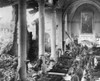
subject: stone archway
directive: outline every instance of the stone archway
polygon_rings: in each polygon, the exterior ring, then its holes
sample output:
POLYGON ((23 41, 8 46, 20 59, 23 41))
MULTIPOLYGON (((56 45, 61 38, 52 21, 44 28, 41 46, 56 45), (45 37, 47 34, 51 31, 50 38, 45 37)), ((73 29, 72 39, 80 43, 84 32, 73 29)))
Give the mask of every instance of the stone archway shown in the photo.
POLYGON ((99 11, 100 13, 100 2, 99 2, 95 0, 79 0, 77 1, 76 1, 73 3, 67 8, 66 9, 63 15, 63 17, 64 19, 66 15, 70 9, 71 9, 69 17, 70 21, 69 19, 70 23, 75 13, 78 8, 79 7, 84 4, 89 4, 95 6, 99 11))
MULTIPOLYGON (((98 10, 99 14, 100 12, 100 2, 99 2, 95 0, 80 0, 73 2, 67 9, 66 7, 65 13, 64 11, 63 16, 64 24, 66 24, 66 15, 68 20, 67 21, 68 26, 67 24, 67 28, 69 29, 67 29, 70 36, 72 36, 72 32, 70 32, 71 30, 71 24, 72 20, 75 15, 75 14, 79 7, 80 7, 86 4, 93 6, 94 8, 98 10)), ((90 38, 93 37, 95 41, 95 34, 94 33, 89 36, 90 38)), ((64 28, 66 28, 66 25, 64 25, 64 28)), ((65 31, 66 31, 66 30, 65 29, 65 31)), ((80 36, 81 36, 81 35, 80 34, 80 36)))

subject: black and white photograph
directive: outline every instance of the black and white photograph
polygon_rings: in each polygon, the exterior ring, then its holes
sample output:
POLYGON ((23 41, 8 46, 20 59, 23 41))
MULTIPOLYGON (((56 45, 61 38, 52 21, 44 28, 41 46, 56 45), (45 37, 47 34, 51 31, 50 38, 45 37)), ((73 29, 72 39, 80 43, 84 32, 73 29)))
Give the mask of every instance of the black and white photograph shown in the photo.
POLYGON ((0 81, 100 81, 100 0, 0 0, 0 81))

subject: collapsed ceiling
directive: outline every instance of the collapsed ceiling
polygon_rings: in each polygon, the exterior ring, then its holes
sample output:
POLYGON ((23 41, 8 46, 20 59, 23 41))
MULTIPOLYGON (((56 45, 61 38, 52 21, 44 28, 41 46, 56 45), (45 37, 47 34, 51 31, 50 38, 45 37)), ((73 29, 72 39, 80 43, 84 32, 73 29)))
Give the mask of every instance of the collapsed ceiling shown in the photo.
MULTIPOLYGON (((18 4, 18 1, 20 0, 0 0, 0 7, 5 7, 6 6, 18 4)), ((27 7, 29 8, 33 8, 31 7, 35 8, 33 7, 38 7, 38 2, 37 4, 38 0, 26 0, 27 2, 27 7)), ((57 3, 56 2, 59 0, 53 0, 53 5, 57 3)), ((50 0, 45 0, 47 2, 50 0)), ((47 7, 47 4, 46 5, 47 7)))
MULTIPOLYGON (((57 3, 59 7, 63 7, 65 3, 66 4, 67 3, 67 5, 69 5, 74 2, 79 0, 53 0, 53 2, 55 4, 57 3)), ((8 5, 13 5, 18 3, 18 0, 0 0, 0 7, 8 6, 8 5)), ((38 0, 27 0, 27 4, 29 4, 30 6, 38 6, 37 3, 38 0)), ((92 1, 99 1, 100 2, 100 0, 92 0, 92 1)), ((45 0, 47 3, 49 0, 45 0)), ((50 0, 51 1, 51 0, 50 0)))
MULTIPOLYGON (((18 0, 0 0, 0 7, 5 7, 6 6, 18 4, 18 0)), ((38 5, 36 0, 27 0, 27 5, 28 9, 30 7, 37 7, 38 5)))
POLYGON ((0 7, 8 6, 11 5, 19 3, 18 2, 18 0, 0 0, 0 7))
MULTIPOLYGON (((79 1, 77 0, 53 0, 53 5, 54 6, 57 8, 59 8, 66 9, 64 8, 69 7, 69 5, 70 5, 76 1, 79 1)), ((18 1, 20 0, 0 0, 0 7, 5 7, 6 6, 18 4, 18 1)), ((40 0, 26 0, 27 2, 27 8, 34 8, 34 10, 38 10, 38 1, 40 0)), ((47 3, 50 1, 52 1, 52 0, 45 0, 46 4, 46 5, 44 6, 49 7, 51 6, 47 3)), ((100 0, 88 0, 91 1, 97 2, 96 1, 100 2, 100 0)))

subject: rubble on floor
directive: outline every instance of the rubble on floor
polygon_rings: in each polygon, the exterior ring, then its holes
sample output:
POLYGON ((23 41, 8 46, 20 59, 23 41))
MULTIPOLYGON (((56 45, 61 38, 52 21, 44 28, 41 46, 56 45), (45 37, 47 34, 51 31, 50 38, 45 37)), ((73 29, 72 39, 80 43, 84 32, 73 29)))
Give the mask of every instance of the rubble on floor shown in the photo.
MULTIPOLYGON (((65 51, 67 52, 63 52, 65 53, 59 57, 57 63, 55 64, 51 70, 47 71, 47 73, 42 73, 41 69, 39 69, 36 71, 34 69, 34 66, 33 69, 36 73, 35 77, 33 81, 36 81, 34 80, 39 81, 65 81, 65 77, 66 78, 70 76, 71 77, 71 81, 75 81, 75 79, 76 79, 80 81, 82 80, 82 81, 86 80, 84 81, 90 81, 92 78, 92 80, 96 80, 98 78, 94 78, 98 75, 95 74, 96 69, 97 70, 100 72, 99 66, 100 62, 99 60, 100 60, 99 58, 97 59, 98 58, 96 57, 100 57, 100 48, 96 47, 92 47, 90 48, 89 46, 89 48, 86 46, 77 45, 75 46, 71 47, 73 48, 69 47, 72 49, 65 51), (99 61, 98 62, 96 66, 94 63, 94 60, 95 58, 99 61)), ((32 75, 35 73, 33 72, 33 74, 32 75)), ((48 63, 50 63, 49 61, 48 63)))
POLYGON ((14 81, 15 79, 17 66, 17 60, 15 56, 12 56, 8 54, 1 54, 0 57, 0 81, 14 81))

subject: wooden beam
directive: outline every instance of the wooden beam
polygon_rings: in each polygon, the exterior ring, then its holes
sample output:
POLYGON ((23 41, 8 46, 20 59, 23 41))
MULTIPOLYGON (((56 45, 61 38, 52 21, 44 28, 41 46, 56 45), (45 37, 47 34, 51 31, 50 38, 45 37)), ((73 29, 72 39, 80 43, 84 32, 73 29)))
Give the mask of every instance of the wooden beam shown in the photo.
POLYGON ((61 73, 53 72, 48 72, 49 75, 56 75, 65 76, 66 74, 65 73, 61 73))

